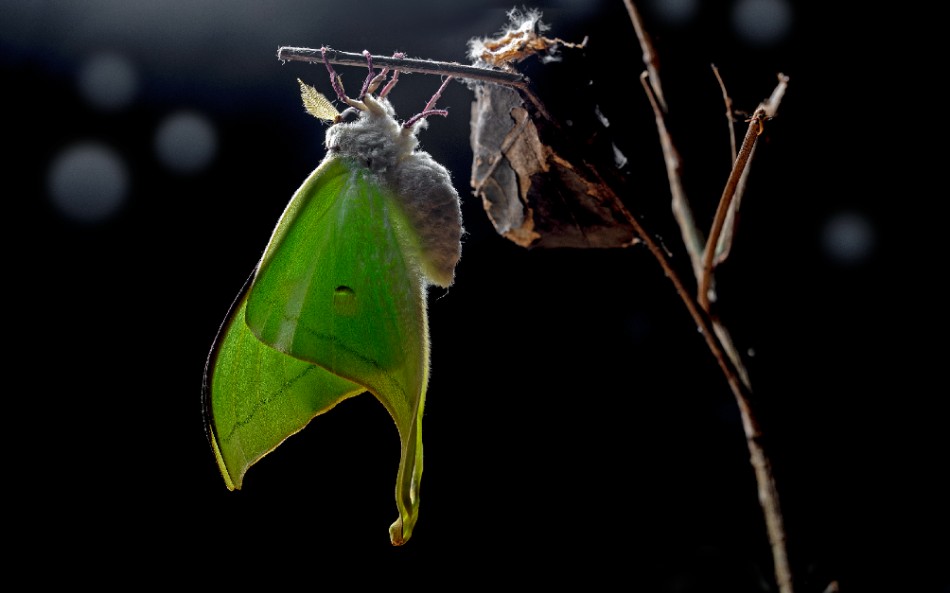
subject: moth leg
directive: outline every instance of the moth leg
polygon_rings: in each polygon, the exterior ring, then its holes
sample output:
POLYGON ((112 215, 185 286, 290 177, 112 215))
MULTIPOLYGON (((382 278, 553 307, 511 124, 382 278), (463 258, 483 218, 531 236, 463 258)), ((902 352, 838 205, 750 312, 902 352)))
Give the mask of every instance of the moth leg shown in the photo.
POLYGON ((384 78, 389 68, 384 68, 378 77, 374 70, 371 53, 367 50, 363 50, 362 54, 367 61, 368 73, 360 92, 359 98, 361 101, 368 91, 371 95, 384 78))
POLYGON ((403 124, 403 128, 411 128, 414 124, 423 119, 433 115, 448 116, 448 111, 444 109, 433 108, 453 77, 450 76, 445 79, 440 87, 426 105, 423 111, 412 117, 403 124))
MULTIPOLYGON (((398 79, 399 75, 399 70, 395 70, 392 78, 385 86, 379 94, 379 98, 385 98, 389 93, 395 85, 398 79)), ((400 59, 405 57, 405 54, 401 52, 395 52, 393 55, 394 58, 400 59)), ((384 68, 383 73, 388 72, 388 68, 384 68)))
POLYGON ((341 78, 334 70, 327 57, 327 47, 322 45, 321 50, 322 57, 331 79, 331 85, 339 100, 356 109, 363 110, 360 103, 349 98, 346 94, 343 87, 341 78))

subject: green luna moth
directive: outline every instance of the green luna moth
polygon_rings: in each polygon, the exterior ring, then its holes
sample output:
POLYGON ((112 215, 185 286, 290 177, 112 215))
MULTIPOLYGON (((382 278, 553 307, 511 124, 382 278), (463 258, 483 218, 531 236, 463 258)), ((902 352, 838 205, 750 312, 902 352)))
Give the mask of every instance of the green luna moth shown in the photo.
POLYGON ((369 391, 386 407, 398 427, 401 449, 395 492, 399 516, 390 528, 391 543, 399 545, 409 540, 418 516, 420 482, 423 468, 421 425, 429 371, 429 342, 426 299, 427 285, 451 286, 461 251, 462 226, 459 198, 447 170, 418 148, 417 133, 430 115, 445 115, 446 111, 433 108, 448 80, 420 114, 400 124, 386 96, 399 76, 397 71, 376 97, 375 91, 387 78, 387 68, 376 74, 367 51, 369 73, 358 100, 347 97, 334 70, 324 58, 337 97, 349 106, 341 116, 324 96, 300 82, 305 107, 312 115, 335 122, 326 132, 326 156, 293 196, 277 224, 262 257, 231 308, 208 357, 202 392, 205 426, 217 464, 229 489, 239 489, 248 468, 313 419, 347 398, 369 391))

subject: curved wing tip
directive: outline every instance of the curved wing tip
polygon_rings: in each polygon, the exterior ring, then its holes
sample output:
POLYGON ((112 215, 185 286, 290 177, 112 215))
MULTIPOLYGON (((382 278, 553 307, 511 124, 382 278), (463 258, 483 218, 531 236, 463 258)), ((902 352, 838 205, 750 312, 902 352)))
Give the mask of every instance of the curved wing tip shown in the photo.
POLYGON ((235 478, 232 477, 227 467, 217 441, 216 435, 212 433, 211 438, 211 443, 214 455, 221 474, 229 491, 240 490, 242 483, 242 475, 239 475, 235 478))
POLYGON ((389 528, 391 543, 395 546, 400 546, 408 542, 411 536, 411 529, 404 529, 403 519, 400 516, 389 528))

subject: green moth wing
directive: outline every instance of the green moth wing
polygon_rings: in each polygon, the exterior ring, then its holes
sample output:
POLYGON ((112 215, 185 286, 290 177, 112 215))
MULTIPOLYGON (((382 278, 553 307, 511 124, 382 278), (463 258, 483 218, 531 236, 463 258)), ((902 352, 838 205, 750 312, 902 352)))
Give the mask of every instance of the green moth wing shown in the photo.
POLYGON ((415 133, 419 126, 397 124, 388 101, 367 95, 361 101, 345 100, 360 111, 358 121, 333 125, 327 133, 328 155, 295 193, 277 225, 262 258, 224 323, 207 362, 203 394, 206 426, 218 465, 229 489, 240 488, 248 468, 315 417, 349 397, 369 390, 387 409, 396 423, 402 447, 395 491, 399 516, 390 528, 390 540, 398 546, 409 539, 417 519, 422 463, 421 424, 429 372, 429 344, 425 289, 430 283, 448 286, 454 280, 454 268, 460 254, 461 220, 457 195, 444 168, 416 148, 415 133))
POLYGON ((315 363, 335 374, 363 385, 381 401, 395 420, 403 444, 397 485, 397 501, 402 522, 391 529, 394 539, 405 539, 415 520, 416 493, 422 468, 421 421, 428 375, 429 349, 424 281, 420 271, 417 243, 397 201, 377 182, 370 171, 346 157, 330 157, 307 180, 283 216, 266 251, 248 300, 246 324, 263 342, 295 358, 315 363))
POLYGON ((396 493, 400 517, 390 529, 394 544, 408 539, 416 519, 418 486, 422 471, 421 419, 427 382, 429 350, 424 283, 419 267, 416 242, 398 204, 368 171, 346 157, 329 157, 315 170, 296 193, 283 214, 246 293, 239 300, 216 351, 210 374, 210 407, 217 460, 227 482, 239 489, 247 468, 313 419, 347 397, 369 390, 384 404, 396 422, 402 446, 396 493))
POLYGON ((205 419, 216 460, 229 489, 240 489, 247 469, 286 438, 301 429, 316 415, 329 409, 344 399, 363 392, 365 388, 335 375, 317 365, 289 357, 261 342, 250 330, 244 321, 249 281, 233 306, 232 311, 222 328, 209 358, 204 390, 205 419))
POLYGON ((388 394, 383 403, 395 417, 403 417, 415 409, 414 401, 425 381, 428 362, 428 342, 423 278, 420 271, 415 240, 396 201, 373 179, 371 173, 347 158, 332 157, 326 160, 301 187, 283 215, 264 254, 248 298, 246 323, 262 342, 295 358, 318 364, 336 374, 362 382, 371 390, 388 394))

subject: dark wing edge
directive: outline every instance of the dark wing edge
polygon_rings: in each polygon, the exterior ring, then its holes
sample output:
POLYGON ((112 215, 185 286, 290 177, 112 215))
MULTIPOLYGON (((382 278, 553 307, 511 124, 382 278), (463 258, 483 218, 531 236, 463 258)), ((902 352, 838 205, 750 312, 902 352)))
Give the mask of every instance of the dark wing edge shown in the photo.
POLYGON ((206 362, 202 379, 201 402, 204 430, 214 454, 220 470, 229 490, 235 490, 234 483, 224 467, 221 454, 218 445, 218 440, 215 428, 211 391, 212 374, 217 361, 220 345, 233 316, 248 292, 258 271, 258 265, 256 265, 229 308, 228 312, 220 326, 214 340, 206 362))

